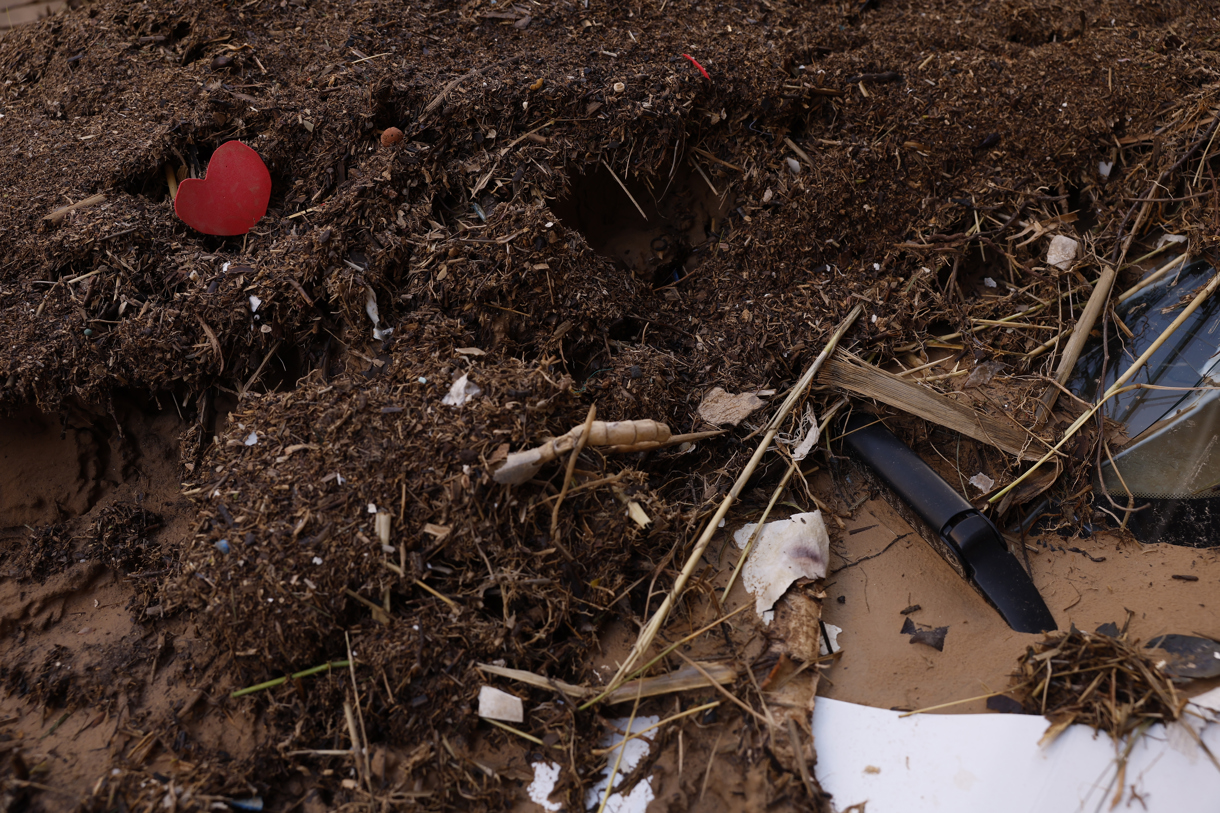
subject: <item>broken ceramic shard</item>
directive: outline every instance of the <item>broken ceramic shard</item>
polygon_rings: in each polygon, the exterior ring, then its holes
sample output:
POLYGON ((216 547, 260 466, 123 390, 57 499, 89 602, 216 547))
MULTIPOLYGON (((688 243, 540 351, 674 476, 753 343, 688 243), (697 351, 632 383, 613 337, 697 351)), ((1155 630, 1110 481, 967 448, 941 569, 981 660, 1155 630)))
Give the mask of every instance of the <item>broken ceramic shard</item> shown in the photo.
POLYGON ((698 414, 705 421, 716 426, 736 426, 750 414, 763 406, 765 402, 753 393, 730 394, 720 387, 715 387, 707 393, 698 408, 698 414))
POLYGON ((1068 270, 1079 254, 1079 244, 1075 239, 1061 235, 1056 235, 1050 242, 1047 255, 1047 264, 1063 270, 1068 270))
MULTIPOLYGON (((825 577, 829 545, 827 531, 820 511, 794 514, 789 519, 766 523, 758 535, 742 572, 742 585, 756 598, 756 611, 768 625, 774 614, 772 609, 775 603, 795 580, 802 577, 812 579, 825 577)), ((734 533, 734 540, 739 548, 744 549, 758 524, 751 522, 734 533)))
POLYGON ((522 700, 503 691, 490 686, 482 686, 479 693, 479 716, 483 718, 515 723, 524 723, 524 710, 522 700))

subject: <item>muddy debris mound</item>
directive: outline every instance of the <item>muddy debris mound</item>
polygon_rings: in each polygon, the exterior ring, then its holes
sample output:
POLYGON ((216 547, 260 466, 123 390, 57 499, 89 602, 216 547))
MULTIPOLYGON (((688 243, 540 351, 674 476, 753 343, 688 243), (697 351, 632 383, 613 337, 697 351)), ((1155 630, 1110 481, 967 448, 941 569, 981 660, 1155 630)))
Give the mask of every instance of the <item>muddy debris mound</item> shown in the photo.
MULTIPOLYGON (((405 805, 428 809, 508 809, 523 799, 541 754, 563 754, 558 799, 578 809, 607 761, 597 752, 609 706, 581 710, 555 686, 603 687, 615 669, 604 640, 636 633, 673 586, 700 528, 734 484, 774 403, 722 436, 655 450, 565 455, 516 487, 492 478, 506 457, 597 419, 659 421, 676 434, 704 432, 697 405, 713 387, 768 398, 791 387, 853 306, 864 310, 842 343, 863 364, 909 372, 949 360, 920 385, 1018 431, 1024 452, 937 434, 1003 488, 1082 411, 1068 400, 1045 426, 1035 420, 1055 341, 1106 262, 1130 285, 1141 240, 1173 232, 1194 255, 1214 249, 1216 203, 1183 179, 1213 182, 1218 29, 1199 3, 944 2, 932 9, 893 3, 534 4, 295 0, 233 4, 97 0, 0 34, 0 407, 10 474, 0 481, 0 587, 14 598, 3 619, 6 703, 0 710, 0 803, 56 810, 42 780, 59 769, 83 809, 201 809, 258 802, 310 810, 405 805), (256 149, 273 179, 268 213, 246 236, 199 235, 175 216, 170 192, 231 139, 256 149), (480 665, 533 673, 527 738, 479 722, 480 665), (85 739, 101 761, 69 765, 8 730, 88 707, 85 739), (88 609, 90 591, 105 591, 118 645, 90 661, 85 633, 57 636, 67 607, 88 609), (1077 265, 1047 263, 1048 242, 1061 235, 1080 243, 1077 265), (131 453, 135 411, 159 439, 143 456, 131 453)), ((661 752, 676 755, 664 805, 714 810, 750 808, 827 809, 806 727, 791 721, 781 741, 750 703, 707 711, 656 737, 661 752), (681 771, 689 747, 716 782, 681 771)), ((759 683, 805 670, 777 649, 778 632, 715 623, 736 670, 726 689, 767 710, 759 683)), ((1082 449, 1003 505, 1015 511, 1053 486, 1074 523, 1092 517, 1090 456, 1082 449)), ((711 560, 679 603, 667 643, 694 632, 701 601, 721 612, 711 560)), ((759 511, 789 466, 768 462, 739 494, 759 511)), ((839 481, 821 497, 830 514, 860 505, 839 481)), ((896 423, 920 451, 933 442, 926 419, 896 423)), ((846 392, 823 381, 808 400, 820 415, 846 392)), ((709 683, 664 716, 724 700, 709 683)), ((814 618, 820 599, 810 587, 802 605, 814 618)), ((671 656, 651 673, 684 667, 671 656)))

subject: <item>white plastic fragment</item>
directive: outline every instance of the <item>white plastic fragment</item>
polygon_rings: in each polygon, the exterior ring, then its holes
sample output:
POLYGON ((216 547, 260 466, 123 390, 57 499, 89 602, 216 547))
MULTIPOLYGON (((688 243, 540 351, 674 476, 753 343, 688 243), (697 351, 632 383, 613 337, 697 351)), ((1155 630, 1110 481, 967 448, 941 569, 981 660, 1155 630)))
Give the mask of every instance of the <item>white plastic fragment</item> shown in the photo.
POLYGON ((524 723, 524 709, 522 700, 508 693, 490 686, 484 686, 480 689, 478 715, 483 718, 515 723, 524 723))
POLYGON ((983 280, 985 286, 989 288, 997 288, 997 283, 993 278, 989 277, 985 277, 983 280))
POLYGON ((984 473, 980 472, 972 477, 967 482, 984 493, 989 492, 995 485, 994 480, 984 473))
POLYGON ((463 374, 453 384, 448 393, 442 400, 442 404, 449 406, 460 407, 483 392, 481 388, 469 380, 467 374, 463 374))
POLYGON ((258 296, 254 295, 250 295, 249 300, 251 311, 252 313, 256 313, 258 309, 262 304, 262 300, 258 296))
MULTIPOLYGON (((829 546, 829 540, 821 511, 794 514, 786 520, 766 523, 760 532, 742 572, 742 583, 746 590, 755 596, 756 611, 767 625, 774 617, 773 606, 795 580, 802 577, 812 579, 825 577, 829 546)), ((734 533, 734 542, 743 550, 757 525, 751 522, 734 533)))
POLYGON ((549 813, 555 813, 562 810, 562 804, 550 801, 549 797, 557 783, 561 769, 558 764, 539 761, 533 764, 534 774, 534 779, 527 789, 530 799, 549 813))
POLYGON ((248 447, 255 445, 258 443, 259 438, 257 433, 252 431, 244 440, 244 445, 248 447))
POLYGON ((1155 247, 1159 249, 1166 245, 1171 243, 1178 244, 1187 242, 1187 238, 1185 235, 1165 234, 1159 238, 1155 247))
POLYGON ((1099 174, 1104 178, 1108 178, 1110 175, 1114 165, 1114 162, 1100 161, 1098 167, 1099 174))
MULTIPOLYGON (((649 741, 644 737, 637 737, 626 741, 622 746, 622 757, 620 762, 617 746, 622 743, 626 735, 641 732, 658 723, 660 718, 655 716, 642 716, 634 719, 622 718, 609 721, 614 730, 602 738, 601 745, 606 748, 614 748, 609 753, 606 767, 597 784, 586 793, 585 802, 587 810, 597 810, 606 794, 612 769, 618 762, 618 769, 615 775, 616 788, 624 777, 630 774, 650 750, 649 741)), ((626 794, 611 791, 604 808, 607 813, 644 813, 655 795, 651 776, 640 781, 626 794)))
POLYGON ((801 165, 797 160, 791 157, 785 159, 788 168, 793 175, 799 175, 801 172, 801 165))
POLYGON ((1080 243, 1072 238, 1062 235, 1055 235, 1048 246, 1047 263, 1061 270, 1068 270, 1079 254, 1080 243))

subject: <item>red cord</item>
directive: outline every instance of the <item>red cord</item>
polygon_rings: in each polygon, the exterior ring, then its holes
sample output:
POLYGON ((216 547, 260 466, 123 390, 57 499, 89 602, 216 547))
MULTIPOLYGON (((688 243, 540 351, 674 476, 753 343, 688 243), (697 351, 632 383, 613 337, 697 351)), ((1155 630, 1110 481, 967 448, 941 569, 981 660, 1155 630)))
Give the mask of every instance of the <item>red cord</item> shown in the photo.
POLYGON ((710 81, 711 77, 701 64, 698 61, 688 54, 681 54, 689 61, 700 71, 704 78, 708 79, 710 81))

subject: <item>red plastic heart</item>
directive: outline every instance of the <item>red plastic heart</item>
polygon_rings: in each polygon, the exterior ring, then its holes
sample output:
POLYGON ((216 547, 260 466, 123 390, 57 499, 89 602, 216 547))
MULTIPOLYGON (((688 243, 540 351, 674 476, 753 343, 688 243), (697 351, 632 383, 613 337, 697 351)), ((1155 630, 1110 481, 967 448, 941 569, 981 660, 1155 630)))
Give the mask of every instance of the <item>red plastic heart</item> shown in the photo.
POLYGON ((224 236, 245 235, 266 213, 271 191, 271 179, 268 169, 255 151, 239 141, 229 141, 222 145, 213 153, 204 179, 186 179, 180 183, 174 205, 176 215, 190 227, 205 234, 224 236))

